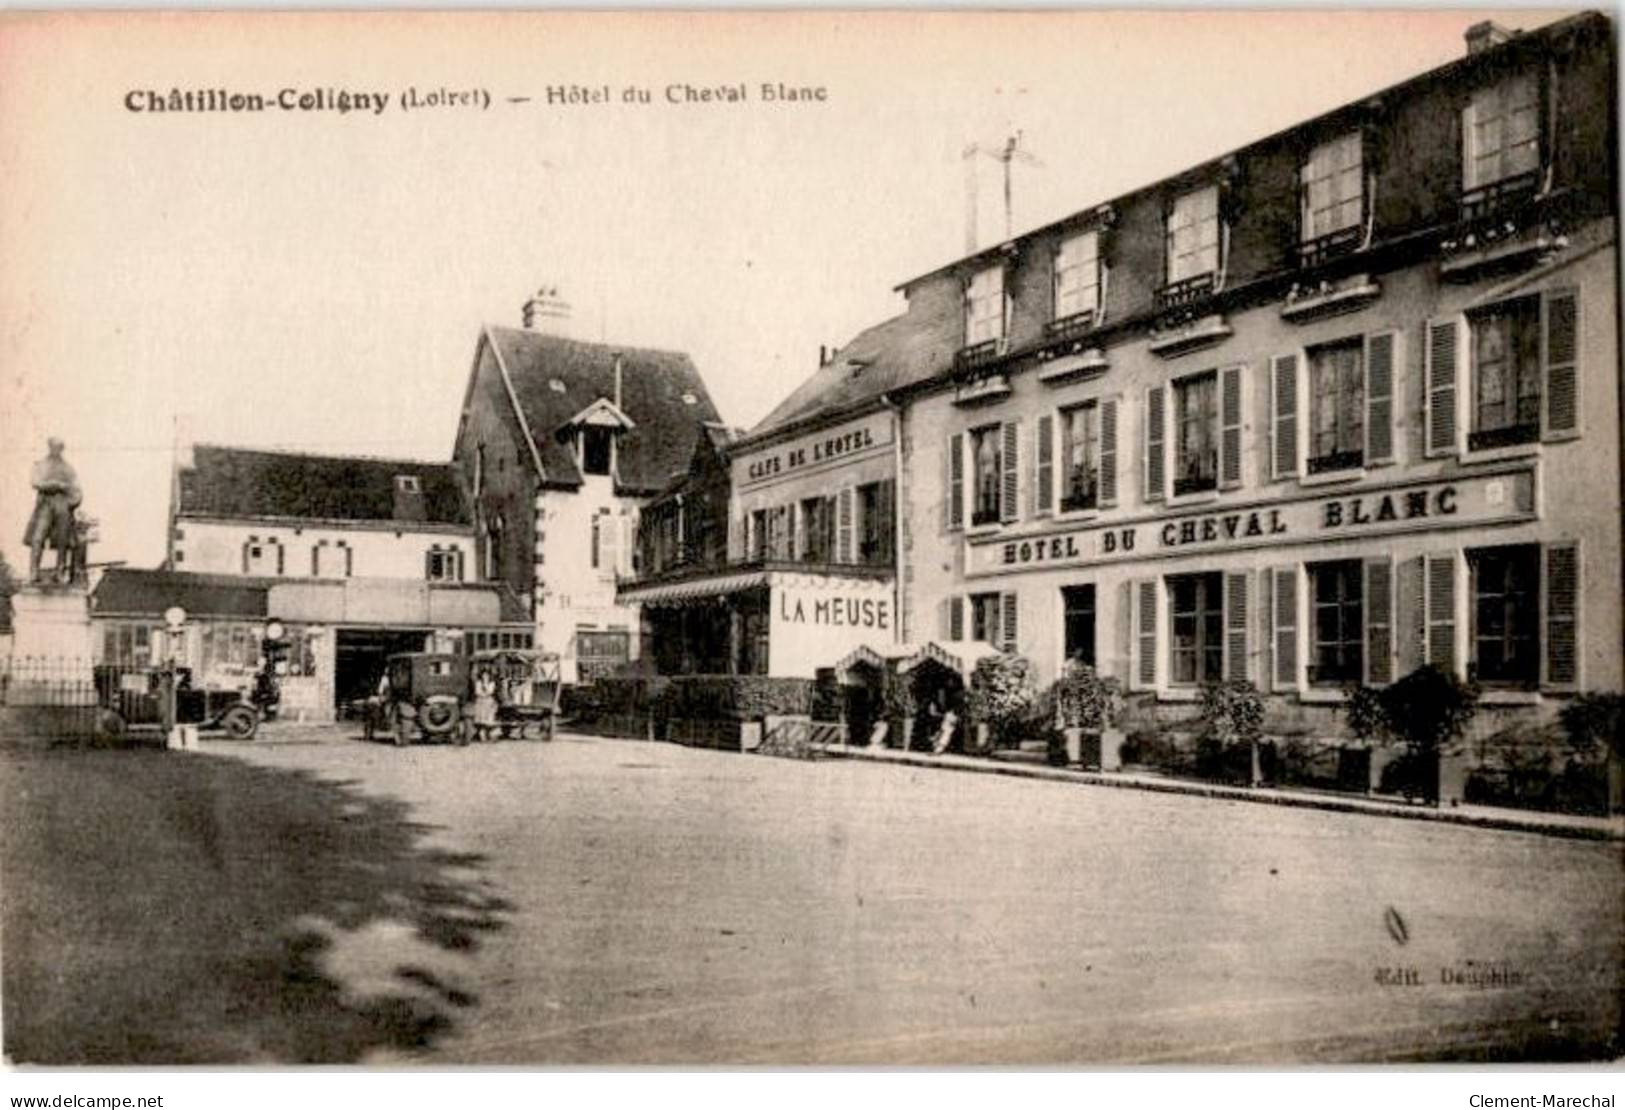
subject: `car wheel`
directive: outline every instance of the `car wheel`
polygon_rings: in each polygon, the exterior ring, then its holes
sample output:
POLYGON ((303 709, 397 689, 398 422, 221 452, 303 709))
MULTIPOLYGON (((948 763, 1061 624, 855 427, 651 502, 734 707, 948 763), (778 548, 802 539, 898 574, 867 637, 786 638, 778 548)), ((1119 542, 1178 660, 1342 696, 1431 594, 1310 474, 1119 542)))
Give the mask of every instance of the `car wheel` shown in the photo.
POLYGON ((244 740, 250 739, 255 735, 259 721, 257 714, 246 706, 237 705, 227 709, 220 719, 220 724, 233 739, 244 740))
POLYGON ((128 726, 124 717, 115 710, 103 709, 97 712, 95 723, 95 738, 100 744, 115 745, 123 742, 127 735, 128 726))

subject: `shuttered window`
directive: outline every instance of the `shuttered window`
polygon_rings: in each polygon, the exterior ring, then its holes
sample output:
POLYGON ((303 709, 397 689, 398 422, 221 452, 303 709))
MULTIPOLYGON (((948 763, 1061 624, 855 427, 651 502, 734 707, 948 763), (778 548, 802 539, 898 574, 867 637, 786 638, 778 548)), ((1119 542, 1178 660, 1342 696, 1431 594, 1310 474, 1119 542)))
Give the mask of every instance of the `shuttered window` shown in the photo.
POLYGON ((1150 501, 1162 500, 1166 494, 1166 388, 1158 386, 1147 390, 1144 412, 1144 462, 1145 500, 1150 501))
POLYGON ((1576 542, 1547 544, 1543 551, 1543 571, 1542 575, 1544 611, 1543 629, 1545 637, 1542 684, 1553 690, 1574 690, 1580 683, 1579 629, 1580 551, 1576 542))
POLYGON ((1206 372, 1174 382, 1175 454, 1173 491, 1175 496, 1217 488, 1219 467, 1218 380, 1215 372, 1206 372))
POLYGON ((1540 647, 1540 600, 1541 550, 1533 544, 1474 549, 1466 553, 1472 581, 1472 615, 1473 676, 1484 685, 1532 689, 1538 682, 1541 670, 1540 647))
POLYGON ((1383 332, 1367 336, 1365 343, 1365 427, 1364 464, 1370 467, 1394 461, 1394 402, 1396 394, 1395 374, 1398 361, 1398 332, 1383 332))
POLYGON ((940 634, 946 641, 955 642, 964 640, 964 598, 956 595, 943 599, 941 606, 941 623, 940 634))
POLYGON ((1100 500, 1098 457, 1100 427, 1098 404, 1093 401, 1064 410, 1061 415, 1062 425, 1062 472, 1061 509, 1066 512, 1097 508, 1100 500))
POLYGON ((1170 684, 1191 685, 1222 680, 1224 676, 1224 618, 1223 575, 1216 573, 1168 576, 1167 582, 1169 595, 1170 657, 1170 684))
POLYGON ((837 561, 841 563, 851 563, 855 561, 854 554, 855 539, 854 500, 854 490, 850 485, 839 490, 837 506, 837 561))
POLYGON ((1456 606, 1457 560, 1453 552, 1426 557, 1425 589, 1427 662, 1447 672, 1457 672, 1456 633, 1456 606))
POLYGON ((1364 682, 1368 685, 1385 685, 1393 680, 1394 637, 1393 632, 1393 563, 1387 556, 1365 560, 1364 567, 1365 671, 1364 682))
POLYGON ((1117 424, 1119 404, 1117 398, 1108 398, 1101 401, 1099 483, 1101 507, 1110 507, 1116 505, 1118 498, 1117 464, 1118 452, 1118 431, 1117 424))
POLYGON ((1152 689, 1156 686, 1158 674, 1157 662, 1158 656, 1159 606, 1162 589, 1161 583, 1155 579, 1138 580, 1130 584, 1133 621, 1133 639, 1135 650, 1135 661, 1130 673, 1132 687, 1136 689, 1152 689))
POLYGON ((1243 453, 1242 448, 1243 413, 1243 372, 1241 367, 1231 367, 1220 371, 1220 429, 1219 440, 1220 456, 1219 479, 1221 488, 1236 488, 1242 484, 1243 453))
POLYGON ((1019 494, 1019 421, 1008 421, 1002 425, 1002 439, 999 520, 1006 522, 1014 522, 1020 517, 1019 494))
POLYGON ((950 530, 962 529, 964 523, 965 481, 964 436, 956 432, 947 438, 945 451, 946 469, 946 504, 944 510, 944 526, 950 530))
POLYGON ((971 462, 973 483, 971 524, 975 526, 997 523, 1001 518, 1002 480, 1003 476, 1002 425, 994 424, 970 432, 971 462))
POLYGON ((1225 677, 1233 682, 1250 678, 1250 670, 1248 624, 1251 612, 1249 593, 1250 576, 1244 572, 1225 574, 1225 677))
POLYGON ((1272 474, 1278 479, 1298 474, 1298 399, 1297 373, 1298 359, 1296 354, 1285 354, 1273 358, 1271 370, 1272 422, 1272 474))
POLYGON ((1525 297, 1476 310, 1469 317, 1472 375, 1470 449, 1479 450, 1530 442, 1539 438, 1541 418, 1541 379, 1540 298, 1525 297))
POLYGON ((1046 516, 1052 514, 1055 496, 1054 427, 1056 418, 1046 413, 1036 420, 1034 460, 1035 471, 1034 492, 1034 516, 1046 516))
POLYGON ((1092 584, 1062 587, 1063 629, 1063 655, 1066 660, 1082 662, 1094 666, 1096 658, 1096 587, 1092 584))
POLYGON ((1308 564, 1311 652, 1307 678, 1312 685, 1335 687, 1363 680, 1365 649, 1364 598, 1364 566, 1358 559, 1308 564))
POLYGON ((1576 437, 1580 432, 1579 416, 1580 408, 1577 340, 1579 320, 1578 294, 1572 290, 1556 290, 1547 294, 1544 303, 1544 337, 1545 387, 1543 393, 1543 435, 1547 440, 1576 437))
POLYGON ((1001 620, 999 630, 999 645, 1004 651, 1014 653, 1018 651, 1018 612, 1019 608, 1018 597, 1015 592, 1006 592, 1001 595, 1001 620))
POLYGON ((1273 685, 1276 690, 1294 690, 1298 684, 1298 603, 1297 568, 1289 566, 1275 568, 1272 572, 1271 611, 1273 685))
POLYGON ((1366 397, 1363 339, 1355 338, 1312 348, 1308 353, 1309 395, 1309 437, 1307 461, 1308 473, 1315 474, 1362 467, 1364 462, 1366 397))
POLYGON ((974 594, 969 597, 971 613, 970 639, 998 647, 1002 646, 1001 621, 1004 595, 995 592, 974 594))
POLYGON ((1460 348, 1458 320, 1452 318, 1430 321, 1426 326, 1427 333, 1424 400, 1425 454, 1430 457, 1457 453, 1458 449, 1458 390, 1460 348))

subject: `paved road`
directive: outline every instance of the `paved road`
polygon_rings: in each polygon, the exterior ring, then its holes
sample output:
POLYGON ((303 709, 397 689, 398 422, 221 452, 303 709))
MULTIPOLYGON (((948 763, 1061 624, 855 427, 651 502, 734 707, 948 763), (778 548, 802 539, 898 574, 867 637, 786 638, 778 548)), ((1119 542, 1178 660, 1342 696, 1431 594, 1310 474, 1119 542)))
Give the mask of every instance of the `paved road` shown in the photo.
MULTIPOLYGON (((1624 915, 1619 846, 1312 811, 839 761, 799 762, 634 742, 563 737, 553 743, 397 750, 327 734, 323 743, 209 744, 202 756, 156 756, 166 776, 190 762, 214 813, 198 840, 196 881, 250 907, 217 924, 186 926, 236 1000, 190 1008, 192 1058, 528 1063, 870 1063, 1297 1062, 1598 1056, 1618 1022, 1624 915), (260 929, 280 950, 233 939, 260 929), (1442 968, 1476 982, 1441 984, 1442 968)), ((44 959, 50 945, 8 916, 7 962, 44 959)), ((10 877, 52 837, 10 837, 10 877)), ((7 980, 9 1022, 17 1002, 53 988, 7 980)), ((15 781, 40 783, 37 764, 15 781)))

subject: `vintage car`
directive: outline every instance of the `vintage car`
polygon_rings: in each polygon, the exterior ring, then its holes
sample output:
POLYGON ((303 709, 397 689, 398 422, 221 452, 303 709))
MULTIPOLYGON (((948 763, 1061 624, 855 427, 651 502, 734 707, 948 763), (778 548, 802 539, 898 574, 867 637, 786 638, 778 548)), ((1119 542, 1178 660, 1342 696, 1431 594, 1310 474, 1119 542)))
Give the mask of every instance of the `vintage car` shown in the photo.
MULTIPOLYGON (((496 706, 494 725, 477 731, 488 734, 493 731, 503 739, 511 738, 551 740, 554 731, 561 687, 559 656, 553 653, 514 649, 473 652, 469 657, 471 684, 484 672, 494 679, 496 706)), ((471 689, 470 714, 473 709, 471 689)))
POLYGON ((382 732, 389 732, 397 746, 403 746, 417 739, 435 738, 465 745, 469 739, 463 703, 469 696, 470 671, 467 657, 459 654, 417 652, 390 656, 379 693, 372 700, 364 721, 364 735, 369 741, 382 732))
MULTIPOLYGON (((159 669, 136 670, 104 665, 95 667, 94 676, 99 712, 98 728, 109 737, 121 736, 131 728, 163 727, 165 673, 159 669)), ((233 739, 252 739, 259 727, 261 716, 242 688, 195 687, 191 668, 176 667, 175 723, 223 729, 233 739)))

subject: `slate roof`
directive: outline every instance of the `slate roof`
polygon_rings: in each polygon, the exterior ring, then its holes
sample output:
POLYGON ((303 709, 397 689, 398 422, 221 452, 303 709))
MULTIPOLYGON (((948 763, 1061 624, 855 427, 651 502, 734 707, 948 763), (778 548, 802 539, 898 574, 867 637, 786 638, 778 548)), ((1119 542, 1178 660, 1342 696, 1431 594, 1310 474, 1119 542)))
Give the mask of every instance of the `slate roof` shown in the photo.
POLYGON ((348 456, 331 456, 204 445, 193 448, 193 466, 179 473, 179 514, 183 516, 272 517, 348 521, 396 521, 394 480, 397 475, 418 476, 423 497, 423 521, 436 524, 468 525, 469 521, 453 468, 449 464, 348 456))
POLYGON ((106 570, 92 593, 92 608, 97 615, 118 614, 160 615, 169 607, 179 605, 191 616, 228 617, 262 619, 267 615, 268 586, 287 579, 113 567, 106 570))
POLYGON ((919 322, 900 315, 866 329, 833 354, 831 361, 811 375, 749 432, 749 438, 826 413, 856 409, 884 394, 929 378, 942 365, 945 355, 932 329, 920 327, 919 322))
POLYGON ((718 421, 718 414, 701 377, 687 354, 579 341, 523 329, 487 325, 486 334, 506 373, 540 456, 546 484, 576 486, 582 480, 566 437, 558 436, 559 428, 599 398, 615 398, 614 361, 618 353, 622 363, 622 394, 619 406, 635 426, 619 436, 617 451, 618 479, 623 489, 648 493, 662 488, 676 472, 685 470, 705 423, 718 421))

